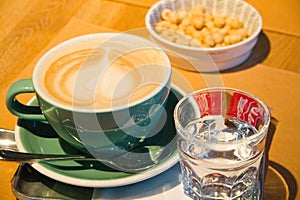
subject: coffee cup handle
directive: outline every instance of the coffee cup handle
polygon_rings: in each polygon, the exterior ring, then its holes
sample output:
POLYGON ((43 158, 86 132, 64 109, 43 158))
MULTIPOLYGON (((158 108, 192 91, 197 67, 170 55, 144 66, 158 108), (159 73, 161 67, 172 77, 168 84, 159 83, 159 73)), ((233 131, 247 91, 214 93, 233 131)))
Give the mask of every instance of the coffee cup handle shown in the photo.
POLYGON ((22 80, 16 81, 16 82, 12 84, 7 93, 6 98, 6 105, 10 112, 15 115, 22 119, 34 120, 39 121, 45 121, 46 119, 42 113, 39 106, 30 106, 23 104, 16 99, 16 98, 19 94, 28 93, 34 93, 35 91, 33 84, 32 79, 24 79, 22 80))

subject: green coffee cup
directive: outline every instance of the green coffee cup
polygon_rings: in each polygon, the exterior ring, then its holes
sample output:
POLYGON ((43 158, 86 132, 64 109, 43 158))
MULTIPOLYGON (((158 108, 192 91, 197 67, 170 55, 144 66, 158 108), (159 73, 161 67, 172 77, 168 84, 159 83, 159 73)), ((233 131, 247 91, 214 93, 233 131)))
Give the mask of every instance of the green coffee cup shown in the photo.
POLYGON ((82 151, 109 155, 118 154, 122 151, 130 151, 146 138, 158 133, 160 129, 156 124, 164 120, 165 106, 170 89, 171 65, 167 55, 150 41, 134 35, 119 33, 100 33, 80 36, 66 41, 56 46, 43 55, 34 68, 32 79, 17 80, 10 88, 7 94, 6 103, 10 112, 22 119, 48 122, 62 139, 74 147, 82 151), (24 93, 35 93, 39 106, 38 108, 20 103, 17 99, 18 95, 24 93))

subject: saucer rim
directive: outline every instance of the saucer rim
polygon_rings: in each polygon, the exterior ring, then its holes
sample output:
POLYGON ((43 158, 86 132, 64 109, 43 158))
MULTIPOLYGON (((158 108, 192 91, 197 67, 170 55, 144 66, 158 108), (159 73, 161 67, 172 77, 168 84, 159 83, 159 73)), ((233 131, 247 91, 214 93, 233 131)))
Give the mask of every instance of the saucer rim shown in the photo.
MULTIPOLYGON (((149 169, 145 171, 134 174, 129 174, 128 176, 110 179, 95 180, 80 178, 62 174, 51 170, 41 164, 37 163, 31 164, 32 167, 42 174, 55 180, 68 184, 85 187, 96 187, 103 188, 112 187, 116 187, 128 185, 140 182, 146 180, 155 176, 167 170, 173 166, 179 161, 179 157, 177 149, 175 149, 172 154, 171 157, 156 166, 149 169)), ((20 134, 20 129, 21 127, 16 124, 15 129, 15 137, 18 149, 21 151, 26 152, 26 150, 21 141, 20 134)), ((170 89, 175 91, 183 97, 186 93, 181 89, 177 86, 172 83, 170 89)), ((30 104, 35 98, 34 96, 29 102, 30 104)))

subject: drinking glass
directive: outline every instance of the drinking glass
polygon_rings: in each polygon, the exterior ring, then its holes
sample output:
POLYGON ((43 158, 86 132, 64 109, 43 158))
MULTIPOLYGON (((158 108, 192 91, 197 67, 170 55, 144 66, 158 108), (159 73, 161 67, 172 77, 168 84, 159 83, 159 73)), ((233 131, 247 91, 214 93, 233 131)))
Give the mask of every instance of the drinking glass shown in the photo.
POLYGON ((220 87, 221 88, 208 88, 194 92, 186 96, 179 101, 175 108, 174 115, 175 124, 178 135, 178 146, 182 176, 183 187, 185 194, 194 199, 260 199, 262 192, 260 188, 263 183, 259 177, 262 176, 260 171, 261 165, 270 119, 270 114, 266 105, 256 97, 246 92, 237 89, 220 87))

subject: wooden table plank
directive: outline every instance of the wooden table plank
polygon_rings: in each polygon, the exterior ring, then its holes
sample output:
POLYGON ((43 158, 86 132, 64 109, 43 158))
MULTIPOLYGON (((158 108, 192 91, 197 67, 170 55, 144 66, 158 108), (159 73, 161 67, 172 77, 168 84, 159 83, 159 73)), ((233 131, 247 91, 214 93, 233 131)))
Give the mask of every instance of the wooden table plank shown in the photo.
POLYGON ((144 17, 148 9, 147 7, 142 7, 130 4, 120 2, 116 1, 102 1, 88 0, 85 4, 78 12, 75 16, 89 23, 97 25, 102 26, 121 31, 137 28, 144 27, 145 25, 144 21, 144 17))
POLYGON ((263 19, 263 26, 267 28, 271 28, 280 32, 286 32, 291 34, 300 36, 300 26, 296 24, 298 24, 300 20, 300 4, 299 0, 284 0, 286 1, 278 0, 267 1, 253 0, 244 0, 246 1, 253 5, 261 14, 263 19))
POLYGON ((300 36, 291 35, 276 31, 265 29, 264 31, 266 34, 270 42, 270 51, 268 57, 264 60, 263 64, 277 68, 300 73, 300 36))
MULTIPOLYGON (((0 53, 1 51, 0 64, 1 68, 0 73, 2 77, 0 80, 0 85, 7 86, 7 81, 8 77, 12 78, 23 72, 24 67, 28 65, 38 52, 45 47, 60 30, 68 23, 82 3, 82 1, 72 1, 72 4, 62 1, 38 1, 38 3, 33 4, 27 11, 25 8, 26 14, 22 19, 17 18, 15 22, 13 18, 9 19, 16 24, 10 31, 0 42, 0 53)), ((1 23, 1 27, 6 25, 1 23)), ((12 4, 13 8, 16 5, 12 4)))
POLYGON ((0 18, 1 31, 0 34, 0 41, 8 34, 12 31, 12 30, 28 13, 31 8, 35 6, 36 2, 34 0, 30 2, 28 1, 20 1, 2 0, 0 3, 0 11, 1 9, 0 18))
POLYGON ((0 171, 1 175, 0 188, 0 199, 3 200, 14 200, 15 198, 11 190, 10 183, 10 181, 13 176, 15 172, 18 167, 18 164, 14 163, 4 162, 5 161, 0 161, 0 171))

